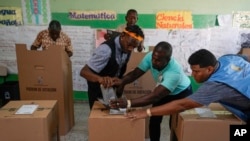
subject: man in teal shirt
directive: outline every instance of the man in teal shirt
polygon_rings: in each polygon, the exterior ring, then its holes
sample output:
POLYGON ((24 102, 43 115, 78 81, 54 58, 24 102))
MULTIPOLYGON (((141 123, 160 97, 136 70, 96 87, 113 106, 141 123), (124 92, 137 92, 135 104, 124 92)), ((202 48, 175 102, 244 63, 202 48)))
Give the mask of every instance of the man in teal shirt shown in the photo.
POLYGON ((188 97, 170 102, 163 105, 147 109, 148 110, 139 110, 127 113, 126 117, 136 119, 145 118, 151 116, 169 115, 184 111, 190 109, 199 107, 207 105, 214 102, 219 102, 231 112, 244 121, 249 125, 250 123, 250 91, 249 87, 250 81, 250 69, 249 56, 245 56, 232 54, 224 55, 216 59, 213 53, 208 50, 204 49, 200 49, 192 54, 189 58, 188 61, 192 70, 192 74, 197 83, 203 83, 196 92, 188 97))
MULTIPOLYGON (((185 74, 181 66, 172 56, 172 47, 169 43, 165 42, 160 42, 154 48, 153 52, 149 52, 143 59, 137 68, 130 72, 121 79, 114 80, 114 84, 118 85, 117 92, 118 95, 121 95, 123 91, 125 85, 132 82, 140 77, 144 74, 149 70, 150 70, 153 77, 156 83, 156 87, 150 94, 134 99, 128 99, 130 100, 125 99, 111 100, 110 103, 111 108, 118 108, 123 107, 121 108, 128 107, 126 108, 135 107, 139 107, 148 105, 153 104, 153 107, 161 105, 177 99, 180 99, 190 95, 192 92, 190 79, 185 74)), ((153 141, 160 141, 160 131, 161 127, 160 125, 162 120, 162 116, 150 116, 149 128, 150 140, 153 141)))

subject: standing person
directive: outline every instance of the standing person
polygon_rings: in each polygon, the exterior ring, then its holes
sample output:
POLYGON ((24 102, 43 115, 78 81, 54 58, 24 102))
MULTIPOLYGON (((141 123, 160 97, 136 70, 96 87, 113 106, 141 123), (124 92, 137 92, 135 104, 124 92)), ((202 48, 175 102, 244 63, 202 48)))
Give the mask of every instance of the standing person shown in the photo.
POLYGON ((120 32, 124 32, 122 31, 128 26, 135 25, 137 23, 138 19, 138 14, 136 10, 134 9, 129 9, 127 12, 126 16, 125 17, 126 23, 118 26, 116 30, 116 31, 120 32))
POLYGON ((227 109, 236 115, 248 124, 250 123, 250 91, 249 87, 250 81, 250 63, 247 61, 245 56, 237 55, 225 55, 221 57, 217 60, 215 56, 209 51, 204 49, 202 49, 195 52, 189 57, 188 61, 190 65, 192 70, 192 74, 197 82, 202 83, 198 90, 193 94, 185 98, 178 100, 173 101, 169 103, 156 107, 151 108, 146 110, 142 110, 128 113, 127 116, 130 118, 145 118, 149 116, 169 115, 193 108, 200 107, 204 105, 208 105, 213 102, 218 102, 225 106, 227 109))
MULTIPOLYGON (((126 24, 119 25, 116 30, 116 31, 121 32, 128 26, 133 25, 135 25, 137 23, 138 19, 138 12, 134 9, 129 9, 126 14, 125 19, 126 20, 126 24)), ((139 45, 141 46, 138 46, 137 51, 140 52, 144 49, 143 42, 139 45)))
POLYGON ((144 38, 144 35, 140 27, 136 25, 131 25, 133 26, 127 26, 125 30, 118 36, 109 40, 106 41, 96 48, 93 54, 93 55, 88 62, 82 69, 80 73, 80 75, 86 79, 88 84, 88 93, 89 103, 90 109, 91 109, 94 103, 94 101, 99 100, 96 98, 102 98, 102 92, 101 94, 100 84, 101 84, 105 87, 110 87, 112 84, 112 77, 117 77, 121 78, 125 72, 126 70, 126 66, 130 56, 131 51, 135 48, 138 47, 144 38))
POLYGON ((49 24, 49 25, 48 29, 41 31, 37 36, 35 40, 31 46, 31 50, 36 50, 41 47, 42 47, 43 51, 44 50, 49 48, 49 46, 54 45, 59 45, 65 48, 65 50, 69 57, 71 57, 73 54, 73 49, 71 43, 71 39, 65 33, 61 31, 61 26, 60 22, 56 20, 52 20, 49 24))
MULTIPOLYGON (((152 93, 146 95, 138 98, 129 100, 123 99, 111 100, 110 103, 111 108, 117 108, 121 107, 123 108, 127 107, 128 108, 133 107, 144 106, 152 104, 153 107, 159 106, 177 99, 180 99, 190 95, 192 92, 190 79, 185 74, 181 66, 172 56, 172 47, 169 43, 165 42, 159 42, 155 47, 153 51, 146 54, 146 55, 140 63, 137 68, 130 72, 121 79, 114 79, 114 84, 119 86, 117 89, 117 93, 120 94, 122 93, 125 85, 134 81, 150 70, 154 79, 157 84, 155 88, 152 93)), ((162 116, 151 116, 149 123, 149 133, 151 141, 160 141, 161 128, 162 116)))
MULTIPOLYGON (((124 30, 127 26, 131 26, 136 25, 136 24, 138 20, 138 12, 134 9, 129 9, 127 12, 125 17, 126 23, 124 24, 119 25, 116 30, 118 32, 123 32, 124 30)), ((137 51, 141 52, 144 48, 143 45, 143 41, 140 45, 140 46, 137 47, 137 51)), ((110 37, 108 34, 105 34, 104 36, 107 41, 110 37)))

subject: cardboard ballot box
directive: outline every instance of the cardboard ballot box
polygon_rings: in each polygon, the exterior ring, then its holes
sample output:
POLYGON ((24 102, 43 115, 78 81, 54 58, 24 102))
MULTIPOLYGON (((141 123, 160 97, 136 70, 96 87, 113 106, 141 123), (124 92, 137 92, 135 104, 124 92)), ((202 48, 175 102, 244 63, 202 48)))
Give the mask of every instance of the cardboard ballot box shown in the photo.
POLYGON ((242 54, 246 55, 250 55, 250 48, 242 48, 242 54))
POLYGON ((20 95, 20 100, 57 100, 59 108, 59 131, 60 135, 66 135, 69 130, 73 127, 74 123, 73 95, 72 76, 72 69, 71 62, 68 56, 63 47, 59 46, 50 46, 49 49, 43 51, 27 50, 26 45, 24 44, 16 44, 16 52, 18 68, 18 72, 20 95))
POLYGON ((97 102, 95 102, 90 114, 88 120, 89 141, 102 141, 100 140, 107 141, 145 141, 145 119, 132 120, 128 119, 123 115, 110 115, 108 110, 101 103, 97 102))
POLYGON ((172 119, 171 128, 171 140, 174 141, 174 139, 173 138, 177 137, 178 141, 229 141, 230 133, 230 125, 240 125, 245 124, 244 121, 243 121, 239 119, 230 112, 226 110, 223 106, 218 103, 212 103, 206 108, 201 108, 188 110, 175 115, 172 119))
MULTIPOLYGON (((140 97, 151 93, 154 89, 156 85, 156 83, 154 80, 150 71, 149 71, 144 74, 144 75, 133 82, 125 86, 123 94, 125 95, 127 99, 132 99, 140 97)), ((125 74, 135 69, 139 64, 143 58, 148 52, 132 52, 130 59, 130 60, 127 65, 127 69, 125 73, 125 74)), ((148 117, 145 121, 146 128, 145 129, 145 138, 149 138, 149 119, 148 117)), ((148 108, 152 106, 150 105, 146 106, 143 108, 148 108)), ((149 49, 152 50, 153 50, 153 48, 149 49)))
POLYGON ((31 100, 29 101, 10 101, 4 106, 0 109, 0 140, 3 141, 59 141, 60 139, 58 135, 58 115, 57 100, 31 100), (29 113, 33 106, 35 106, 34 112, 29 113), (26 108, 21 106, 27 106, 26 108))
MULTIPOLYGON (((123 94, 128 98, 132 98, 145 95, 146 94, 148 94, 152 92, 156 85, 156 83, 154 80, 150 71, 148 71, 142 76, 133 82, 125 86, 123 94)), ((125 73, 125 75, 129 72, 135 69, 139 64, 143 58, 147 53, 143 52, 142 53, 136 52, 132 52, 131 55, 130 60, 127 65, 127 69, 125 73)))

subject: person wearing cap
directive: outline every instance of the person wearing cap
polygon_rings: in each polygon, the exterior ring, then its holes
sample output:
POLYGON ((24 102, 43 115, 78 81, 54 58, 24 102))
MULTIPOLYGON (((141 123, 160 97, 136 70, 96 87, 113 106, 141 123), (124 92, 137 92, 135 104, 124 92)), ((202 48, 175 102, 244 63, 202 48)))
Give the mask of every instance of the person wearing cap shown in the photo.
POLYGON ((38 33, 38 34, 35 40, 31 46, 31 50, 36 50, 40 48, 41 46, 43 50, 49 49, 48 48, 52 45, 59 45, 63 47, 70 58, 73 54, 73 47, 72 49, 71 39, 65 33, 61 31, 61 26, 60 22, 56 20, 52 20, 49 24, 49 25, 48 29, 42 31, 38 33))
POLYGON ((100 85, 102 84, 105 88, 113 86, 112 78, 115 77, 122 78, 122 77, 126 70, 126 67, 130 57, 131 51, 138 47, 144 39, 144 34, 140 27, 136 25, 127 26, 119 36, 110 39, 104 42, 98 47, 94 51, 93 55, 88 61, 86 65, 81 69, 80 75, 87 80, 88 87, 88 91, 89 105, 91 110, 94 103, 98 98, 102 98, 102 95, 100 85))
MULTIPOLYGON (((117 89, 117 94, 121 94, 126 84, 133 82, 137 79, 143 75, 148 71, 150 71, 155 81, 156 85, 152 92, 144 96, 138 97, 140 98, 130 99, 121 98, 119 99, 111 100, 110 103, 111 108, 122 108, 139 107, 146 106, 152 104, 152 108, 172 101, 176 99, 180 99, 188 96, 192 93, 191 82, 187 75, 184 72, 182 67, 172 55, 172 46, 167 42, 162 41, 157 44, 151 52, 147 53, 140 63, 137 68, 130 72, 121 79, 114 79, 114 85, 118 85, 117 89)), ((160 141, 162 116, 151 116, 149 122, 149 131, 150 141, 160 141)), ((170 117, 170 123, 171 121, 171 115, 170 117)))

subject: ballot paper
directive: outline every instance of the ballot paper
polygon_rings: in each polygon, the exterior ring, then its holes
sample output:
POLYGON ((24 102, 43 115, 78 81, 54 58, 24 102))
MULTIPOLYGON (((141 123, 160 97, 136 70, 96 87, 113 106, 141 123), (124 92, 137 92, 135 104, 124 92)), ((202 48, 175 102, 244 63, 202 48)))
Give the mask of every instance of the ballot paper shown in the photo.
POLYGON ((23 105, 19 108, 15 114, 33 114, 36 109, 37 109, 39 105, 30 104, 28 105, 23 105))
POLYGON ((114 109, 110 108, 109 107, 109 100, 114 99, 116 99, 117 98, 114 88, 110 87, 111 88, 104 88, 102 84, 100 87, 101 87, 101 90, 103 98, 104 99, 98 98, 99 102, 100 102, 106 107, 108 107, 109 109, 109 114, 115 115, 124 114, 125 114, 127 110, 126 108, 122 108, 114 109))
POLYGON ((114 88, 110 87, 111 88, 104 88, 102 84, 100 87, 101 87, 101 91, 102 93, 103 99, 99 98, 98 99, 100 102, 106 106, 110 105, 109 104, 109 100, 112 99, 116 99, 117 98, 114 88))
POLYGON ((116 115, 124 115, 126 113, 127 109, 128 108, 121 108, 117 109, 110 109, 109 114, 116 115))
POLYGON ((195 108, 196 113, 201 117, 208 118, 216 118, 216 115, 212 112, 210 108, 204 107, 202 108, 195 108))

